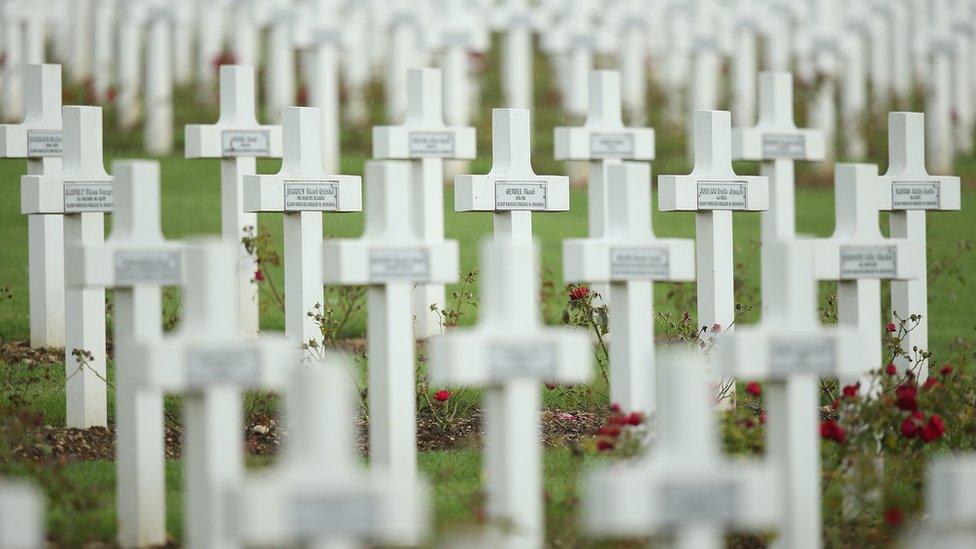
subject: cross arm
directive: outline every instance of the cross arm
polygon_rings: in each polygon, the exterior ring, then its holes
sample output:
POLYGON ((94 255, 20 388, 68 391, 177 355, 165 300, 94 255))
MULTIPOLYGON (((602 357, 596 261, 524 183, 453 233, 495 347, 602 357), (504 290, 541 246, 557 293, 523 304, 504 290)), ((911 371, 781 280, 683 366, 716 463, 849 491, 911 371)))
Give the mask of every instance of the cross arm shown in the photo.
POLYGON ((793 329, 789 326, 778 326, 768 329, 763 324, 759 327, 745 327, 724 339, 718 347, 717 372, 734 377, 784 380, 796 375, 810 375, 821 378, 832 377, 844 379, 858 376, 863 373, 863 362, 860 358, 860 340, 856 331, 840 328, 793 329))
POLYGON ((695 262, 694 241, 689 239, 625 238, 609 239, 566 239, 563 244, 563 267, 564 279, 568 282, 619 282, 631 280, 673 281, 693 281, 695 277, 695 262))
POLYGON ((971 529, 976 521, 976 495, 972 490, 972 486, 976 485, 976 459, 970 456, 951 456, 933 460, 928 468, 928 481, 926 489, 926 509, 930 523, 944 528, 971 529))
POLYGON ((19 124, 0 124, 0 158, 33 158, 62 155, 61 83, 60 65, 44 64, 42 65, 28 65, 25 69, 25 90, 26 112, 24 121, 19 124))

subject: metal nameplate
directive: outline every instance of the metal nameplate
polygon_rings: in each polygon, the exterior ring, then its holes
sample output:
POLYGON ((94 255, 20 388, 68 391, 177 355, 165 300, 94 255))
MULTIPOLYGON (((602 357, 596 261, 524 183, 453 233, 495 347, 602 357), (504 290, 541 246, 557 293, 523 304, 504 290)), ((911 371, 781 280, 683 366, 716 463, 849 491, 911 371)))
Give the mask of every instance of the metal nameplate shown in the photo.
POLYGON ((64 182, 63 209, 65 213, 104 212, 103 213, 111 212, 114 204, 114 185, 110 182, 64 182))
POLYGON ((455 137, 453 133, 449 132, 411 132, 409 135, 409 152, 412 157, 451 157, 455 156, 455 137))
POLYGON ((270 132, 266 130, 226 130, 222 132, 222 154, 226 157, 263 157, 270 156, 270 132))
POLYGON ((826 377, 834 375, 837 363, 836 348, 835 342, 832 338, 820 337, 802 338, 777 339, 770 343, 768 354, 769 367, 773 376, 782 377, 798 374, 810 374, 820 377, 826 377))
POLYGON ((875 278, 879 279, 892 278, 896 276, 897 257, 897 246, 840 246, 840 277, 844 279, 857 278, 875 278))
POLYGON ((806 157, 806 145, 805 136, 801 135, 775 134, 763 135, 762 142, 762 150, 763 158, 801 159, 806 157))
POLYGON ((182 280, 182 255, 177 249, 167 251, 120 251, 116 253, 114 258, 115 268, 115 281, 117 285, 122 286, 145 284, 165 286, 170 285, 179 285, 182 280))
POLYGON ((493 379, 500 380, 515 378, 553 379, 557 372, 557 350, 555 345, 551 343, 534 343, 526 342, 522 343, 493 344, 489 349, 489 374, 493 379))
POLYGON ((747 185, 745 181, 700 181, 697 186, 698 210, 745 210, 747 206, 747 185))
POLYGON ((659 493, 660 501, 659 509, 662 514, 661 520, 666 524, 678 524, 686 522, 692 517, 702 522, 734 523, 737 518, 737 489, 733 481, 718 480, 704 481, 668 482, 662 486, 659 493))
POLYGON ((547 207, 547 190, 545 182, 504 181, 495 183, 495 209, 499 211, 523 210, 534 211, 545 211, 547 207))
POLYGON ((62 156, 62 132, 58 130, 29 130, 27 133, 27 156, 32 158, 45 157, 58 157, 62 156))
POLYGON ((899 210, 936 210, 941 208, 941 187, 939 183, 933 182, 892 182, 891 189, 892 209, 899 210))
POLYGON ((667 279, 670 273, 669 268, 669 250, 664 247, 619 247, 610 249, 611 278, 615 279, 660 280, 667 279))
POLYGON ((303 211, 338 211, 338 194, 339 190, 338 181, 284 181, 283 189, 284 195, 284 211, 288 212, 303 211))
POLYGON ((391 281, 425 281, 430 279, 430 261, 428 251, 421 249, 382 249, 370 251, 369 258, 370 280, 374 282, 391 281))
POLYGON ((633 157, 635 153, 634 135, 627 133, 594 133, 590 135, 590 148, 591 156, 600 157, 633 157))
POLYGON ((186 382, 188 386, 197 388, 214 385, 254 386, 260 383, 261 377, 260 351, 254 348, 242 347, 240 348, 203 349, 192 349, 187 351, 185 356, 186 376, 186 382))
POLYGON ((291 515, 294 532, 298 537, 306 539, 320 536, 345 535, 357 537, 368 536, 375 533, 380 521, 378 505, 375 497, 369 493, 338 493, 340 494, 304 495, 296 496, 291 503, 291 515))

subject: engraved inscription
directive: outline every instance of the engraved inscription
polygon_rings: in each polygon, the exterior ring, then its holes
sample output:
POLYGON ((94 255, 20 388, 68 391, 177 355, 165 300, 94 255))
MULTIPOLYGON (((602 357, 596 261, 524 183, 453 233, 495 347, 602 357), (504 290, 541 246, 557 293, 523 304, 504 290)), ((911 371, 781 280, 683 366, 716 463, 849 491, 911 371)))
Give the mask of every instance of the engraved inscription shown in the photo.
POLYGON ((331 534, 344 534, 356 536, 365 536, 374 532, 378 521, 377 502, 371 494, 351 493, 347 494, 314 495, 312 494, 296 496, 291 504, 291 514, 295 533, 302 538, 331 534))
POLYGON ((338 181, 284 181, 284 211, 338 211, 338 181))
POLYGON ((230 157, 270 156, 270 132, 266 130, 226 130, 222 132, 222 146, 223 156, 230 157))
POLYGON ((113 184, 109 182, 65 182, 64 187, 64 213, 94 212, 111 212, 114 201, 114 195, 113 184))
POLYGON ((383 249, 371 251, 369 257, 370 277, 373 282, 404 280, 421 281, 430 280, 430 264, 427 250, 417 249, 383 249))
POLYGON ((115 274, 116 284, 122 286, 140 284, 177 285, 181 283, 182 275, 182 269, 181 254, 175 250, 168 251, 120 251, 115 254, 115 274))
POLYGON ((666 279, 669 274, 669 254, 667 248, 659 247, 622 247, 610 249, 611 269, 611 278, 616 279, 644 279, 657 280, 666 279))
POLYGON ((591 155, 597 157, 629 157, 634 155, 634 139, 632 134, 622 133, 593 133, 590 137, 590 147, 591 155))
POLYGON ((453 157, 455 154, 455 138, 453 134, 449 132, 411 132, 409 136, 409 151, 411 156, 428 157, 453 157))
POLYGON ((805 143, 805 137, 801 135, 772 134, 763 136, 762 145, 763 158, 785 158, 790 159, 803 158, 806 156, 805 143))
POLYGON ((517 210, 544 211, 547 207, 547 192, 545 182, 516 182, 497 182, 495 188, 495 209, 500 211, 517 210))
POLYGON ((663 485, 660 492, 660 510, 663 514, 662 520, 668 524, 675 524, 687 521, 690 516, 705 522, 734 522, 737 514, 737 492, 733 481, 717 480, 706 480, 680 483, 668 483, 663 485))
POLYGON ((29 130, 27 133, 28 157, 34 158, 39 157, 62 156, 62 132, 57 130, 29 130))
POLYGON ((842 246, 840 250, 840 278, 890 278, 896 276, 897 250, 896 246, 842 246))
POLYGON ((717 182, 707 182, 703 181, 698 183, 697 189, 698 201, 698 210, 744 210, 747 206, 747 184, 743 181, 717 182))
POLYGON ((548 344, 509 343, 511 344, 493 344, 489 350, 489 371, 492 378, 500 380, 521 377, 527 377, 545 379, 550 379, 555 376, 557 370, 555 345, 548 344))
POLYGON ((770 370, 774 376, 787 376, 793 374, 813 374, 819 377, 827 377, 834 373, 837 361, 836 350, 833 340, 826 338, 791 338, 772 341, 769 350, 768 358, 770 370))
POLYGON ((220 384, 247 385, 256 385, 260 380, 261 371, 258 353, 254 348, 235 348, 210 349, 191 349, 186 352, 185 359, 187 384, 192 387, 200 387, 220 384))
POLYGON ((928 209, 937 209, 941 208, 941 189, 939 183, 929 182, 892 182, 892 209, 916 209, 923 210, 928 209))

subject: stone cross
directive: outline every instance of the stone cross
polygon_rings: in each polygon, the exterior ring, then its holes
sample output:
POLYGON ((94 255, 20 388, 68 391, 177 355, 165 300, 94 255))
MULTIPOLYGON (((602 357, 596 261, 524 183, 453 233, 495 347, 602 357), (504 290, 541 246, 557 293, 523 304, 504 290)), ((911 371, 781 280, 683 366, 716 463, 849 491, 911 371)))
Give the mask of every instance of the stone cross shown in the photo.
MULTIPOLYGON (((320 109, 322 133, 321 152, 323 167, 328 173, 337 173, 341 170, 340 62, 342 56, 349 47, 349 29, 348 31, 332 13, 332 20, 328 23, 319 23, 303 31, 307 36, 295 38, 296 46, 304 49, 305 61, 309 67, 305 74, 308 90, 308 105, 320 109), (307 38, 304 44, 299 41, 307 38)), ((295 21, 300 28, 308 21, 295 21)))
POLYGON ((756 84, 759 61, 760 23, 760 9, 766 4, 749 0, 740 0, 733 5, 733 20, 731 24, 732 44, 731 82, 732 94, 732 111, 735 125, 745 125, 754 123, 756 115, 756 84))
POLYGON ((659 405, 656 422, 658 435, 647 455, 633 462, 598 469, 588 475, 583 484, 583 526, 588 533, 597 537, 639 537, 663 533, 671 535, 671 547, 710 549, 724 548, 724 529, 749 530, 774 530, 782 516, 780 479, 776 464, 725 460, 721 452, 711 388, 704 361, 687 353, 673 352, 672 356, 659 356, 657 371, 657 397, 659 405))
POLYGON ((540 323, 538 311, 538 286, 535 268, 537 248, 530 240, 488 241, 482 245, 482 295, 479 322, 474 328, 457 330, 431 339, 428 364, 432 381, 446 386, 485 386, 485 474, 489 522, 506 525, 499 531, 493 531, 488 535, 500 537, 487 546, 522 547, 542 547, 544 537, 542 479, 542 452, 538 420, 541 382, 582 383, 590 379, 592 363, 589 340, 584 333, 568 327, 545 327, 540 323))
POLYGON ((301 355, 285 337, 242 337, 239 331, 239 303, 234 282, 239 254, 236 246, 215 238, 187 241, 182 260, 185 281, 184 317, 178 330, 156 341, 134 343, 131 348, 133 363, 143 365, 128 378, 132 385, 120 390, 139 391, 150 390, 182 394, 184 407, 184 540, 188 547, 232 547, 233 532, 229 531, 222 512, 221 497, 227 487, 239 481, 243 474, 241 393, 248 389, 273 389, 283 387, 288 371, 298 364, 301 355))
POLYGON ((813 104, 809 107, 811 126, 823 132, 825 144, 824 166, 829 166, 835 161, 837 102, 837 78, 841 63, 838 36, 838 19, 841 12, 837 0, 814 0, 811 10, 812 26, 812 45, 813 67, 820 80, 813 98, 813 104))
POLYGON ((813 276, 812 243, 808 240, 763 242, 767 250, 763 274, 772 279, 763 293, 763 299, 770 304, 760 324, 740 328, 717 348, 717 370, 729 377, 766 380, 766 405, 769 412, 767 457, 781 467, 785 519, 773 546, 784 548, 817 548, 822 547, 820 437, 819 433, 820 403, 819 382, 821 378, 857 378, 863 371, 858 333, 850 327, 823 328, 817 317, 817 288, 813 276))
POLYGON ((467 126, 471 123, 473 107, 477 102, 479 83, 474 81, 469 58, 472 53, 486 53, 490 45, 490 36, 488 28, 480 21, 480 15, 467 0, 447 0, 442 6, 445 20, 438 24, 437 41, 441 51, 441 66, 443 73, 444 119, 450 126, 467 126))
POLYGON ((928 465, 927 480, 924 499, 926 519, 922 526, 910 534, 908 547, 915 549, 929 549, 935 547, 942 549, 965 549, 976 545, 976 500, 973 495, 972 488, 976 482, 976 460, 970 455, 937 457, 928 465))
POLYGON ((720 18, 716 0, 691 0, 692 23, 689 30, 693 35, 692 60, 692 76, 690 82, 691 101, 689 106, 692 113, 701 110, 710 110, 718 108, 721 69, 720 18))
POLYGON ((760 211, 768 209, 768 179, 762 176, 741 176, 734 173, 731 162, 731 141, 730 114, 726 111, 697 111, 694 117, 694 167, 692 173, 684 176, 660 175, 658 193, 660 211, 696 211, 696 243, 698 314, 698 327, 709 327, 718 324, 723 331, 731 330, 735 317, 735 308, 733 288, 733 267, 732 216, 734 211, 760 211))
POLYGON ((117 124, 120 130, 127 130, 136 126, 140 117, 139 98, 142 91, 141 79, 142 67, 141 57, 146 27, 153 5, 147 0, 123 0, 118 3, 116 71, 117 75, 117 91, 115 105, 118 112, 117 124))
MULTIPOLYGON (((476 157, 476 136, 474 127, 445 126, 442 115, 441 72, 436 69, 411 69, 408 73, 408 105, 406 122, 399 126, 378 126, 373 128, 373 157, 379 159, 410 159, 411 173, 411 208, 415 234, 424 240, 434 243, 444 240, 444 203, 443 196, 444 180, 443 167, 444 159, 472 159, 476 157)), ((444 284, 417 285, 414 291, 413 311, 416 318, 415 333, 418 338, 425 338, 442 332, 439 312, 447 306, 444 284)))
MULTIPOLYGON (((225 65, 220 67, 220 119, 213 125, 188 125, 185 129, 185 155, 187 159, 204 158, 219 158, 221 162, 221 234, 226 241, 237 243, 240 257, 246 257, 247 253, 241 241, 247 227, 257 230, 257 215, 244 211, 243 176, 256 174, 256 158, 281 158, 282 138, 280 126, 259 124, 256 119, 254 72, 253 67, 225 65)), ((257 334, 259 327, 258 288, 254 280, 255 264, 253 260, 238 260, 237 285, 241 311, 240 317, 242 334, 257 334)))
POLYGON ((428 241, 416 235, 412 210, 403 206, 409 203, 410 165, 401 161, 369 161, 365 168, 366 191, 365 230, 361 239, 339 239, 325 242, 323 250, 324 283, 329 284, 368 286, 369 392, 371 464, 388 470, 395 478, 416 478, 415 403, 415 344, 411 298, 414 285, 420 283, 448 283, 456 281, 458 265, 458 243, 452 240, 428 241))
POLYGON ((137 343, 147 344, 161 340, 162 287, 182 284, 182 259, 180 245, 163 240, 160 223, 160 171, 158 162, 142 161, 117 161, 112 165, 115 176, 113 220, 112 230, 105 243, 87 246, 68 246, 66 260, 73 268, 68 274, 68 283, 76 287, 114 288, 114 315, 116 382, 117 483, 118 543, 125 547, 166 544, 165 506, 163 400, 161 391, 152 389, 137 390, 130 381, 143 366, 132 360, 132 346, 137 343))
POLYGON ((570 282, 609 282, 610 314, 610 400, 625 410, 653 413, 654 329, 653 285, 655 281, 693 281, 695 274, 694 243, 686 239, 659 239, 652 233, 650 208, 651 177, 649 164, 627 163, 610 165, 606 170, 606 195, 608 199, 608 227, 603 235, 596 238, 563 240, 563 277, 570 282))
POLYGON ((954 155, 952 119, 953 115, 953 58, 957 53, 952 37, 948 0, 934 0, 928 4, 931 18, 928 25, 926 63, 928 70, 926 81, 927 92, 925 98, 926 128, 929 164, 935 172, 944 173, 952 170, 954 155))
POLYGON ((619 65, 623 107, 632 122, 645 123, 647 115, 646 101, 648 85, 647 68, 649 42, 648 29, 651 22, 647 4, 639 0, 628 0, 620 4, 617 15, 616 27, 611 31, 617 33, 619 65))
POLYGON ((424 42, 425 38, 424 21, 428 21, 424 3, 399 0, 393 0, 388 3, 388 54, 385 96, 387 109, 386 117, 389 122, 398 122, 404 119, 407 109, 408 71, 412 68, 425 65, 424 58, 424 42))
POLYGON ((323 305, 322 258, 323 212, 349 212, 362 210, 361 177, 329 174, 323 169, 321 138, 321 113, 317 108, 285 107, 283 116, 284 157, 280 171, 272 175, 245 175, 244 180, 244 209, 248 212, 261 213, 274 212, 283 214, 284 239, 285 319, 286 334, 296 346, 308 344, 310 340, 319 341, 322 331, 310 315, 316 305, 323 305))
POLYGON ((202 103, 210 105, 216 98, 214 93, 216 85, 214 74, 214 62, 222 52, 224 47, 225 25, 231 21, 231 8, 227 0, 215 0, 217 1, 201 2, 197 3, 196 35, 197 41, 195 67, 196 93, 198 100, 202 103), (212 29, 222 29, 222 32, 212 32, 212 29))
MULTIPOLYGON (((79 23, 83 30, 84 40, 91 40, 91 83, 94 99, 100 102, 109 100, 109 94, 115 80, 115 40, 119 30, 116 26, 119 9, 117 0, 92 0, 92 21, 90 26, 83 22, 79 23)), ((207 70, 212 72, 212 67, 208 60, 207 70)), ((71 4, 82 4, 84 0, 71 4)), ((79 14, 81 19, 85 18, 79 14)))
POLYGON ((455 180, 455 210, 460 212, 471 211, 482 211, 493 212, 494 235, 496 240, 527 242, 532 240, 531 216, 533 211, 569 211, 569 184, 567 176, 544 176, 535 174, 531 165, 531 136, 530 113, 525 109, 492 109, 492 150, 493 158, 491 170, 486 175, 456 175, 455 180))
POLYGON ((491 26, 503 33, 501 61, 501 76, 505 105, 510 108, 531 109, 533 105, 533 35, 534 15, 526 0, 507 0, 491 9, 491 26))
MULTIPOLYGON (((23 123, 0 125, 0 158, 27 158, 27 175, 44 175, 58 172, 61 167, 62 142, 61 99, 61 71, 59 65, 32 65, 27 67, 25 76, 27 89, 26 115, 23 123)), ((64 327, 64 228, 62 215, 57 214, 28 214, 28 255, 30 338, 32 348, 63 347, 65 342, 64 327)))
POLYGON ((413 479, 394 477, 375 465, 367 470, 361 465, 355 452, 354 413, 350 378, 351 360, 334 356, 294 369, 286 396, 289 433, 279 465, 246 477, 240 485, 229 487, 223 499, 230 531, 236 540, 249 546, 279 546, 307 542, 317 546, 339 543, 344 546, 363 540, 398 546, 421 540, 429 524, 426 485, 413 479))
MULTIPOLYGON (((838 282, 837 296, 838 324, 856 328, 860 341, 865 371, 882 367, 882 346, 879 332, 882 326, 880 280, 907 280, 918 278, 923 267, 921 242, 904 238, 884 238, 879 227, 878 173, 876 164, 842 164, 835 167, 835 230, 830 238, 814 240, 814 273, 817 280, 838 282)), ((865 385, 871 392, 877 388, 865 385)))
POLYGON ((44 506, 42 494, 34 486, 18 481, 0 479, 0 547, 15 549, 40 549, 45 546, 44 533, 44 506))
POLYGON ((269 7, 272 11, 268 20, 267 43, 267 62, 265 66, 266 73, 263 79, 264 89, 264 106, 270 120, 276 124, 281 122, 282 108, 294 104, 296 91, 296 80, 294 50, 292 39, 296 16, 292 8, 286 5, 277 6, 269 3, 269 7))
MULTIPOLYGON (((26 214, 59 215, 63 217, 65 246, 100 246, 104 240, 104 214, 113 211, 113 178, 106 173, 103 162, 102 112, 100 107, 63 107, 63 165, 60 171, 41 175, 25 175, 21 183, 21 211, 26 214)), ((105 426, 107 422, 105 352, 105 308, 103 288, 86 288, 68 285, 65 292, 65 359, 67 382, 67 426, 78 428, 105 426), (74 356, 75 351, 91 353, 83 362, 74 356)))
POLYGON ((149 12, 147 20, 147 29, 145 74, 144 145, 147 153, 154 155, 166 155, 173 151, 173 95, 174 81, 173 34, 175 22, 175 15, 172 8, 156 7, 149 12))
MULTIPOLYGON (((925 115, 921 113, 893 112, 888 115, 889 152, 888 169, 879 179, 880 185, 879 191, 882 211, 891 211, 889 218, 890 235, 894 238, 903 238, 920 242, 921 264, 917 278, 906 280, 892 280, 891 285, 892 312, 904 319, 916 314, 918 325, 901 339, 902 350, 912 356, 918 350, 929 351, 928 338, 928 323, 926 241, 926 211, 960 210, 960 177, 928 175, 925 165, 925 115)), ((910 367, 909 361, 900 356, 895 361, 899 366, 910 367)), ((926 376, 928 364, 926 362, 918 373, 922 377, 926 376)))
POLYGON ((591 0, 566 0, 556 26, 548 31, 544 36, 544 45, 549 52, 556 55, 556 71, 563 97, 563 108, 570 116, 579 117, 585 115, 589 104, 587 82, 588 76, 594 64, 593 59, 599 49, 607 49, 606 41, 594 27, 592 17, 596 3, 591 0))

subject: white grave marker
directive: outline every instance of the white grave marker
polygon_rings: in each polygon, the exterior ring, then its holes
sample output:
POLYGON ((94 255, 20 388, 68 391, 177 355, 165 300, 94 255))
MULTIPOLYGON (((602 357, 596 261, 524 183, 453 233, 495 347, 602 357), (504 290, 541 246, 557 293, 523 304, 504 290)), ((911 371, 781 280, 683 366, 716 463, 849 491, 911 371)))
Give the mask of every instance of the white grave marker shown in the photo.
POLYGON ((272 3, 268 3, 269 8, 274 9, 269 18, 267 36, 267 59, 263 81, 264 87, 264 105, 269 118, 273 123, 280 124, 283 108, 294 103, 296 95, 296 82, 294 50, 292 39, 295 23, 295 13, 286 4, 279 7, 272 3))
POLYGON ((686 239, 658 239, 651 228, 651 181, 650 166, 639 163, 624 163, 609 166, 606 170, 606 195, 609 201, 607 231, 599 237, 586 239, 566 239, 563 244, 563 277, 570 282, 609 282, 610 318, 610 401, 629 411, 642 411, 650 415, 655 409, 653 400, 654 318, 653 286, 655 281, 692 281, 695 275, 694 243, 686 239))
POLYGON ((492 27, 503 33, 501 60, 501 79, 506 106, 511 108, 530 109, 533 104, 533 13, 526 0, 505 0, 504 3, 492 7, 490 14, 492 27))
MULTIPOLYGON (((28 254, 30 339, 32 348, 63 347, 65 342, 64 323, 65 312, 64 251, 64 227, 62 214, 28 214, 28 254)), ((22 123, 0 125, 0 158, 27 158, 27 175, 46 175, 60 170, 62 149, 61 94, 61 71, 59 65, 33 65, 27 67, 26 78, 27 88, 26 117, 22 123)))
POLYGON ((40 549, 46 546, 44 536, 44 499, 39 490, 28 484, 18 481, 4 480, 0 479, 0 547, 11 549, 40 549))
MULTIPOLYGON (((23 176, 21 184, 21 209, 24 214, 63 215, 65 246, 96 246, 104 243, 104 214, 113 211, 113 184, 103 165, 102 112, 100 107, 64 107, 62 112, 63 124, 63 166, 59 172, 23 176)), ((106 357, 104 289, 75 287, 68 285, 65 292, 65 366, 67 381, 67 426, 78 428, 107 425, 105 363, 106 357), (91 353, 91 358, 83 365, 72 355, 75 350, 91 353)))
POLYGON ((907 546, 916 549, 966 549, 976 546, 976 501, 972 488, 976 483, 976 459, 971 454, 940 457, 933 460, 928 467, 925 495, 925 521, 921 527, 910 534, 907 546))
POLYGON ((238 274, 237 283, 239 299, 241 303, 240 328, 243 334, 252 335, 259 331, 258 288, 253 279, 256 266, 241 243, 245 227, 257 228, 257 215, 244 211, 243 180, 245 175, 256 174, 256 158, 281 158, 282 139, 280 126, 258 124, 256 119, 254 77, 253 67, 226 65, 220 67, 220 118, 214 125, 188 125, 185 129, 185 158, 219 158, 221 162, 221 233, 224 239, 239 246, 238 274))
POLYGON ((145 99, 144 146, 148 154, 155 155, 165 155, 171 153, 173 146, 173 94, 174 82, 173 35, 175 22, 173 9, 167 8, 157 8, 148 14, 145 73, 145 99))
POLYGON ((238 248, 230 243, 208 238, 187 242, 182 259, 185 279, 184 316, 179 330, 159 340, 134 344, 131 349, 133 363, 144 366, 128 378, 133 386, 121 390, 139 391, 152 390, 183 394, 184 414, 183 476, 184 480, 184 543, 189 547, 232 547, 233 532, 229 531, 222 509, 221 494, 243 476, 242 415, 242 390, 282 387, 289 371, 302 357, 285 337, 242 338, 239 332, 239 308, 235 280, 238 248))
POLYGON ((387 469, 395 478, 416 478, 416 460, 415 345, 411 299, 413 286, 418 283, 448 283, 456 280, 458 265, 458 245, 456 241, 444 240, 433 242, 421 239, 415 232, 412 211, 404 205, 409 203, 410 165, 400 161, 372 161, 366 163, 366 227, 361 239, 339 239, 326 242, 323 249, 324 280, 326 284, 368 285, 369 392, 371 464, 387 469))
POLYGON ((130 380, 138 377, 143 365, 132 359, 132 348, 136 343, 147 344, 161 340, 162 287, 180 285, 182 281, 182 258, 180 245, 163 240, 160 224, 160 172, 158 163, 146 161, 116 161, 112 167, 115 175, 113 225, 107 241, 102 245, 69 246, 65 258, 73 268, 68 274, 69 284, 81 287, 114 288, 114 313, 116 381, 117 484, 118 543, 125 547, 166 544, 164 463, 165 459, 162 393, 157 389, 137 389, 130 380))
MULTIPOLYGON (((892 311, 903 319, 919 314, 918 325, 902 338, 901 346, 904 352, 914 355, 915 349, 929 351, 928 338, 927 268, 926 255, 926 211, 960 210, 960 179, 954 176, 933 176, 928 174, 925 167, 925 136, 924 113, 891 112, 888 116, 889 136, 889 164, 887 172, 879 178, 880 209, 892 211, 889 217, 890 234, 894 238, 903 238, 920 242, 920 267, 917 278, 907 280, 894 280, 891 284, 892 311)), ((904 368, 910 365, 903 357, 898 357, 895 363, 904 368)), ((924 378, 927 372, 927 362, 918 374, 924 378)))
POLYGON ((317 304, 323 304, 321 243, 323 232, 323 212, 349 212, 362 210, 361 178, 357 176, 329 175, 323 170, 322 151, 321 112, 315 108, 285 107, 283 117, 284 158, 280 172, 273 175, 248 175, 244 177, 244 209, 248 212, 274 212, 283 214, 284 239, 285 315, 286 333, 295 345, 301 346, 312 340, 318 341, 321 336, 320 328, 309 314, 317 304))
POLYGON ((141 114, 139 100, 142 91, 141 78, 143 68, 141 59, 147 22, 153 7, 148 0, 127 0, 118 4, 118 17, 116 29, 116 58, 117 90, 115 105, 118 113, 117 122, 119 129, 126 130, 133 128, 138 122, 141 114))
MULTIPOLYGON (((433 244, 444 240, 443 159, 473 159, 476 155, 474 127, 445 126, 442 115, 441 75, 438 69, 411 69, 408 74, 408 105, 406 122, 399 126, 378 126, 373 129, 373 157, 379 159, 409 159, 411 168, 411 205, 415 235, 433 244)), ((441 332, 439 311, 447 307, 444 284, 423 284, 414 289, 413 312, 416 318, 415 335, 419 338, 426 338, 441 332), (431 305, 436 305, 437 311, 431 311, 431 305)))
POLYGON ((436 384, 485 386, 485 474, 489 522, 506 525, 490 534, 493 546, 516 547, 542 547, 544 537, 542 479, 542 451, 539 424, 540 382, 583 383, 591 376, 591 351, 588 338, 583 332, 567 327, 544 327, 539 319, 536 245, 530 240, 496 241, 482 244, 482 286, 481 313, 477 327, 457 330, 431 339, 429 362, 431 378, 436 384))

